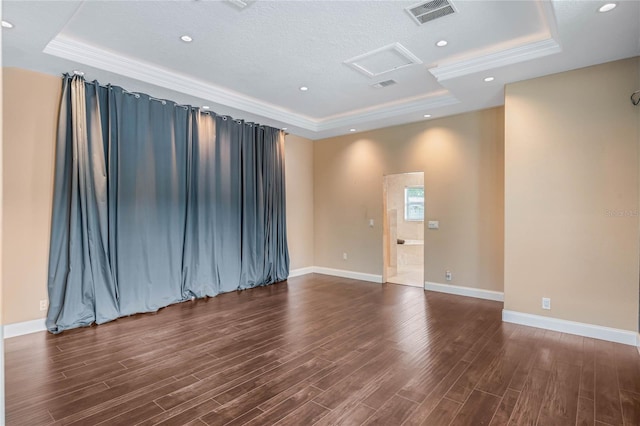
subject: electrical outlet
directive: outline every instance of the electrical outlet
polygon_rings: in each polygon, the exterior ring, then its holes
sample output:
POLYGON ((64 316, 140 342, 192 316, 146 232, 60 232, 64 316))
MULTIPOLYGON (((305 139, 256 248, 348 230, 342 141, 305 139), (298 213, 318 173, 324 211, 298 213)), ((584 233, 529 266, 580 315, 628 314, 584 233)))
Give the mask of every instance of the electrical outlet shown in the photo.
POLYGON ((447 281, 451 281, 452 279, 452 275, 451 271, 446 271, 445 277, 447 281))
POLYGON ((46 299, 42 299, 44 300, 40 300, 39 305, 39 307, 40 311, 44 311, 47 310, 48 306, 48 300, 46 299))
POLYGON ((551 303, 550 298, 542 298, 542 309, 549 310, 551 309, 551 303))
POLYGON ((344 252, 343 255, 343 260, 347 260, 348 258, 348 256, 346 252, 344 252))

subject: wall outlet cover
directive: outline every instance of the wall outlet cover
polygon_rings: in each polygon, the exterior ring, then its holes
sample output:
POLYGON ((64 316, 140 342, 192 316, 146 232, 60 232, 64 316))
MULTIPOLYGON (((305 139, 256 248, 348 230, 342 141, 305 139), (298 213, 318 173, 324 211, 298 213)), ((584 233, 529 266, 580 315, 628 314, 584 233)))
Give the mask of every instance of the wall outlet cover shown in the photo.
POLYGON ((551 309, 551 303, 550 298, 542 298, 542 309, 549 310, 551 309))

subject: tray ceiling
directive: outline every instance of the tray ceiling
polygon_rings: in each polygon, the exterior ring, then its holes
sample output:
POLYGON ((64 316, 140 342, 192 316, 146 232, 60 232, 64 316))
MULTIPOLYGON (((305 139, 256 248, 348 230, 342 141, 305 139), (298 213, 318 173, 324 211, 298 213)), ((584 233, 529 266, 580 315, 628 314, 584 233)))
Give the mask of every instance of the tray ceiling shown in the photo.
POLYGON ((504 84, 516 81, 640 54, 640 3, 620 1, 617 8, 605 14, 596 11, 604 2, 580 1, 453 1, 456 13, 419 25, 406 11, 417 2, 389 1, 274 1, 258 0, 241 9, 226 1, 4 1, 2 17, 16 26, 3 32, 3 64, 57 74, 81 68, 87 77, 195 105, 208 105, 216 112, 289 129, 294 133, 314 139, 346 133, 351 128, 362 130, 422 120, 426 114, 436 117, 502 104, 504 84), (391 79, 397 84, 375 89, 375 83, 391 79), (194 41, 185 44, 179 37, 189 35, 194 41), (444 48, 435 45, 440 39, 449 42, 444 48), (493 75, 491 83, 483 79, 493 75))

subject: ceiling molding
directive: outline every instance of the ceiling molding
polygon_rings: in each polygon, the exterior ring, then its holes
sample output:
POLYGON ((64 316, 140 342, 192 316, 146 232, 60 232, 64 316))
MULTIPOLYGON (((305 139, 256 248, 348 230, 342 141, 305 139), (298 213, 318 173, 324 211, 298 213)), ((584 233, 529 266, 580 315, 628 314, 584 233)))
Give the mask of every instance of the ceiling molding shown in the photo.
POLYGON ((127 57, 63 36, 59 35, 48 43, 43 52, 52 55, 114 73, 172 90, 208 100, 230 107, 310 130, 315 131, 318 122, 308 117, 294 113, 279 107, 233 91, 227 90, 167 69, 152 64, 127 57))
POLYGON ((392 103, 320 119, 313 119, 239 93, 224 89, 170 70, 145 62, 133 59, 62 35, 59 35, 48 43, 43 52, 55 56, 172 90, 211 101, 215 103, 282 122, 288 125, 315 132, 325 131, 416 112, 429 111, 441 107, 459 103, 458 99, 446 92, 411 98, 392 103))
POLYGON ((430 68, 429 72, 440 82, 480 72, 511 65, 526 61, 558 53, 562 51, 561 46, 552 38, 549 38, 528 43, 515 47, 450 63, 430 68))
POLYGON ((555 11, 552 2, 547 0, 540 0, 538 4, 540 11, 547 26, 549 32, 549 36, 556 41, 559 40, 558 26, 555 11))
POLYGON ((325 131, 337 128, 345 128, 351 125, 367 123, 397 116, 418 113, 422 114, 429 113, 439 108, 460 103, 461 101, 446 91, 442 91, 435 94, 431 94, 400 103, 396 102, 362 110, 355 111, 351 113, 328 117, 322 120, 318 126, 318 131, 325 131))

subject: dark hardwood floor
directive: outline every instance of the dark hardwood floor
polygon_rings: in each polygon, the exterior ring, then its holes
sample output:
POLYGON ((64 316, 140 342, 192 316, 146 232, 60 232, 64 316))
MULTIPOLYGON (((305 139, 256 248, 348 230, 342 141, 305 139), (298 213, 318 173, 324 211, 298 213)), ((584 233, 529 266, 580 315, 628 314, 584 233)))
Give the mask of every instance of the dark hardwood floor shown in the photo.
POLYGON ((635 347, 500 322, 502 303, 428 292, 418 288, 387 284, 379 285, 320 275, 306 275, 275 285, 172 306, 153 314, 137 315, 99 326, 69 331, 56 336, 44 332, 5 340, 7 425, 132 425, 136 424, 203 425, 360 425, 620 425, 640 425, 640 357, 635 347))

